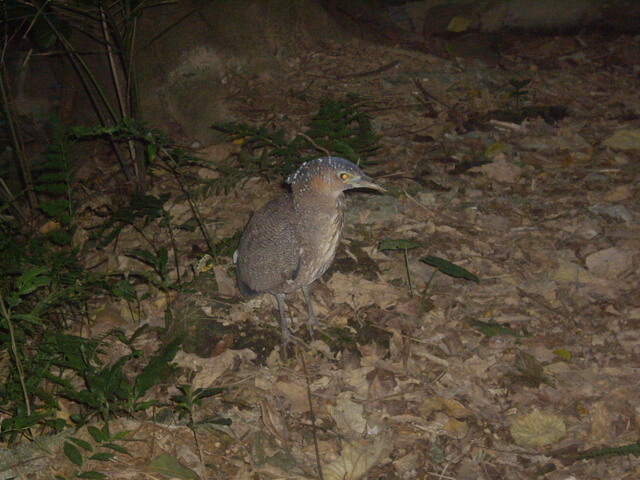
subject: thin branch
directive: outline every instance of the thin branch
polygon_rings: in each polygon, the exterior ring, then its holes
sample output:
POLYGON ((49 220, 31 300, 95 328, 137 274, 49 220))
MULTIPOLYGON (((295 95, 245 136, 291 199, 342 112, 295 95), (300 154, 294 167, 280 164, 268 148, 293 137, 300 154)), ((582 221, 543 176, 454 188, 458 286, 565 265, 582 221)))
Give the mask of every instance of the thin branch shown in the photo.
POLYGON ((401 62, 397 59, 378 68, 358 73, 354 73, 341 75, 335 77, 336 80, 339 80, 347 78, 354 78, 368 76, 378 74, 391 69, 397 66, 401 62))
POLYGON ((305 376, 306 384, 307 396, 309 407, 309 413, 312 430, 312 435, 314 443, 314 448, 316 459, 319 480, 324 480, 323 472, 321 462, 319 448, 319 444, 317 436, 316 423, 316 418, 313 406, 311 394, 310 381, 309 376, 304 357, 304 354, 301 350, 297 349, 301 360, 305 376))
MULTIPOLYGON (((100 6, 101 22, 105 43, 107 56, 111 73, 117 100, 120 111, 120 117, 123 119, 129 116, 123 95, 120 77, 117 70, 111 45, 111 40, 103 6, 100 6)), ((138 168, 138 163, 136 160, 136 152, 135 145, 132 139, 128 139, 127 142, 131 164, 133 167, 135 177, 140 184, 142 176, 138 168)))
POLYGON ((331 154, 327 149, 323 147, 318 145, 315 141, 305 134, 301 132, 297 134, 305 139, 310 143, 317 149, 323 152, 328 156, 331 156, 331 154))

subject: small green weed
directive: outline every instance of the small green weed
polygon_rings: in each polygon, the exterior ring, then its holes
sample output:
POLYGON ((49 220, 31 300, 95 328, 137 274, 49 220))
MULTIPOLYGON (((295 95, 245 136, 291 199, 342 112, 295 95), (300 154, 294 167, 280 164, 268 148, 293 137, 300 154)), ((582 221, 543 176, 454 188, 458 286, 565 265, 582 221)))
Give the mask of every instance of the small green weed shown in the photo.
POLYGON ((73 139, 58 132, 48 146, 45 160, 36 170, 35 174, 34 187, 42 199, 39 204, 39 208, 51 219, 59 223, 60 227, 48 233, 44 236, 58 245, 70 246, 73 233, 72 222, 76 207, 73 203, 73 196, 72 179, 75 172, 75 163, 69 156, 69 151, 75 143, 73 139))
MULTIPOLYGON (((479 278, 474 274, 444 259, 433 256, 420 257, 420 261, 438 269, 438 271, 454 278, 461 278, 474 281, 479 284, 479 278)), ((408 250, 420 247, 421 243, 416 241, 403 239, 386 239, 380 243, 379 250, 402 250, 404 254, 405 266, 407 273, 407 277, 410 288, 411 296, 414 297, 414 290, 408 260, 408 250)), ((435 270, 426 286, 423 297, 424 302, 430 284, 435 274, 435 270)))
POLYGON ((137 330, 130 339, 119 338, 131 348, 131 353, 124 355, 111 365, 102 365, 97 356, 90 357, 85 355, 80 355, 73 358, 73 369, 79 377, 83 379, 85 384, 83 389, 79 389, 68 386, 60 391, 59 395, 74 401, 84 409, 84 413, 71 415, 71 419, 78 425, 84 424, 95 415, 100 415, 106 423, 112 416, 127 413, 129 414, 144 410, 156 404, 156 400, 140 401, 145 393, 160 380, 167 380, 175 368, 170 363, 179 348, 179 339, 162 348, 151 357, 145 367, 137 374, 131 383, 127 378, 125 372, 128 363, 141 357, 142 353, 132 347, 133 339, 140 334, 137 330))
POLYGON ((190 385, 178 385, 181 393, 170 398, 174 404, 174 408, 180 418, 188 417, 188 422, 187 426, 191 429, 197 449, 198 449, 199 457, 203 471, 205 471, 204 457, 202 451, 198 437, 197 430, 198 426, 209 424, 230 425, 231 421, 229 419, 215 418, 206 418, 196 422, 195 417, 195 410, 200 407, 204 399, 210 397, 223 393, 224 389, 220 388, 198 388, 193 391, 190 385))
MULTIPOLYGON (((78 467, 83 467, 87 461, 92 461, 109 462, 113 460, 116 452, 131 456, 130 452, 119 442, 132 441, 127 438, 131 432, 125 431, 119 432, 112 435, 106 422, 101 429, 91 425, 86 428, 94 443, 87 441, 76 436, 70 436, 63 446, 63 450, 69 461, 78 467)), ((99 480, 109 478, 104 474, 95 470, 87 470, 83 471, 77 471, 73 474, 77 478, 99 480)), ((62 480, 66 480, 66 476, 56 475, 55 479, 62 480)))
POLYGON ((178 385, 181 392, 179 395, 174 395, 171 399, 174 404, 174 408, 180 418, 188 417, 188 424, 189 428, 194 429, 199 425, 209 424, 213 423, 227 425, 231 424, 228 419, 213 418, 207 418, 196 422, 194 417, 196 409, 200 407, 204 399, 210 397, 218 395, 224 392, 224 388, 199 388, 192 390, 191 385, 178 385))
POLYGON ((523 99, 529 92, 525 88, 531 81, 531 79, 524 79, 522 80, 513 78, 509 80, 510 87, 511 86, 513 90, 509 92, 509 96, 516 99, 516 107, 519 108, 523 99))

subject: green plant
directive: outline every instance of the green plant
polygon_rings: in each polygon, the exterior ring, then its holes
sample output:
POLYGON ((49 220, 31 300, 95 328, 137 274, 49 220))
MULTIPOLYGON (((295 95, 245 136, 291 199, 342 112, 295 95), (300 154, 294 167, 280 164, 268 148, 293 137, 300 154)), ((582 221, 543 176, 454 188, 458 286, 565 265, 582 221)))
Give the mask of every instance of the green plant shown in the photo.
POLYGON ((44 274, 46 270, 42 268, 35 268, 26 272, 16 280, 16 289, 4 298, 0 295, 0 334, 2 334, 3 342, 15 367, 14 376, 16 381, 4 386, 7 391, 7 396, 17 400, 15 391, 10 391, 10 387, 19 384, 22 396, 18 410, 21 414, 22 422, 15 422, 11 419, 5 419, 0 426, 0 432, 7 431, 19 431, 30 428, 42 419, 42 415, 33 415, 30 393, 26 383, 31 379, 26 376, 25 369, 26 356, 23 349, 19 347, 22 334, 17 328, 16 322, 26 322, 30 324, 41 324, 38 306, 32 307, 29 312, 19 313, 18 308, 24 301, 27 295, 50 283, 50 278, 44 274))
POLYGON ((72 182, 75 169, 75 162, 70 159, 69 151, 75 142, 72 138, 57 131, 48 147, 45 161, 39 165, 35 173, 34 187, 37 192, 41 193, 41 200, 38 206, 49 218, 57 222, 60 227, 49 232, 45 237, 59 245, 70 245, 73 233, 73 227, 72 222, 75 211, 72 182))
MULTIPOLYGON (((131 441, 127 438, 131 432, 125 431, 119 432, 115 434, 111 434, 109 427, 106 421, 101 429, 91 425, 87 427, 87 431, 93 440, 94 444, 87 441, 76 436, 70 436, 63 446, 63 450, 66 456, 72 463, 78 467, 83 467, 88 460, 93 461, 108 462, 113 460, 115 455, 112 451, 117 452, 131 456, 128 450, 117 442, 131 441)), ((79 471, 74 472, 74 476, 78 478, 99 480, 109 478, 104 474, 95 470, 86 470, 81 472, 79 471)), ((60 480, 65 480, 65 477, 56 474, 56 478, 60 480)))
POLYGON ((209 424, 213 423, 226 425, 230 424, 230 420, 218 418, 207 418, 196 422, 194 417, 196 409, 201 407, 202 401, 206 398, 218 395, 224 392, 224 388, 200 388, 194 389, 189 385, 177 385, 181 393, 177 395, 172 396, 171 399, 174 404, 174 408, 180 418, 188 417, 188 424, 189 428, 194 429, 199 425, 209 424))
MULTIPOLYGON (((187 154, 182 150, 173 146, 171 142, 162 131, 148 128, 142 123, 129 119, 125 119, 117 125, 108 127, 76 127, 68 134, 76 139, 109 138, 115 141, 134 141, 144 146, 149 163, 169 171, 177 181, 192 211, 194 220, 210 250, 214 247, 205 226, 190 188, 183 172, 184 168, 193 164, 202 164, 207 162, 187 154)), ((152 242, 144 236, 142 229, 137 227, 136 219, 144 218, 144 226, 158 219, 160 226, 167 228, 175 256, 177 251, 172 226, 171 217, 162 207, 169 198, 169 194, 157 198, 137 193, 132 199, 130 205, 120 207, 105 223, 93 237, 100 238, 98 247, 103 248, 116 239, 124 226, 129 225, 136 229, 152 247, 154 259, 144 253, 140 258, 153 267, 163 280, 164 268, 166 261, 162 258, 164 253, 156 249, 152 242)), ((178 283, 180 283, 180 272, 176 255, 175 260, 178 273, 178 283)))
POLYGON ((348 94, 343 100, 338 100, 328 97, 321 102, 318 113, 313 116, 309 125, 309 130, 305 133, 315 143, 324 149, 337 154, 355 162, 374 153, 379 147, 378 142, 380 137, 375 134, 368 115, 361 111, 366 105, 362 98, 354 94, 348 94))
POLYGON ((478 276, 461 267, 458 266, 442 258, 434 256, 425 256, 420 259, 420 261, 429 265, 437 268, 440 272, 445 274, 454 278, 461 278, 478 283, 480 282, 478 276))
POLYGON ((518 109, 521 104, 521 100, 528 92, 525 88, 531 81, 531 79, 526 79, 522 80, 516 79, 510 79, 509 83, 513 90, 509 92, 509 96, 516 99, 516 105, 518 109))
POLYGON ((221 239, 214 245, 212 251, 211 249, 212 256, 214 259, 218 257, 232 257, 234 252, 237 250, 240 239, 242 235, 242 230, 238 230, 233 236, 221 239))
POLYGON ((60 391, 59 395, 74 401, 83 408, 83 412, 71 415, 71 419, 78 425, 84 424, 94 416, 99 415, 105 423, 114 415, 142 411, 156 404, 155 400, 142 401, 141 399, 151 386, 163 379, 167 379, 174 369, 171 361, 175 355, 179 346, 179 339, 159 349, 157 353, 149 358, 148 362, 131 382, 127 379, 126 371, 129 363, 141 357, 142 352, 132 347, 132 341, 141 333, 137 330, 129 340, 120 335, 120 340, 131 348, 131 352, 121 357, 111 365, 103 365, 95 353, 91 355, 80 355, 69 358, 73 370, 84 382, 84 389, 78 389, 68 385, 60 391))
POLYGON ((0 350, 8 353, 14 368, 9 369, 0 388, 0 408, 10 415, 0 423, 0 438, 12 442, 20 435, 31 435, 31 429, 36 426, 48 427, 58 432, 67 422, 55 418, 55 413, 59 408, 55 392, 70 386, 64 375, 68 369, 68 356, 78 352, 94 350, 98 343, 80 337, 59 333, 51 319, 65 294, 57 288, 51 270, 44 266, 29 268, 14 280, 12 289, 4 288, 0 298, 0 350))
POLYGON ((379 147, 378 142, 379 136, 375 134, 369 118, 362 110, 365 104, 358 95, 350 94, 340 101, 328 97, 320 103, 319 110, 311 119, 305 133, 300 133, 288 141, 285 129, 271 130, 264 126, 256 127, 237 122, 216 124, 212 127, 228 134, 236 141, 242 141, 243 149, 239 156, 239 165, 230 166, 216 165, 221 174, 219 178, 209 181, 209 187, 215 191, 227 191, 244 178, 260 175, 270 178, 285 176, 296 170, 298 166, 308 160, 318 157, 320 152, 326 155, 337 155, 356 162, 373 154, 379 147))
POLYGON ((200 407, 204 399, 210 397, 223 393, 224 389, 220 388, 198 388, 193 390, 190 385, 179 385, 180 394, 172 396, 171 400, 174 402, 174 408, 180 418, 188 417, 188 421, 187 425, 192 432, 197 449, 198 449, 199 457, 202 467, 202 471, 205 472, 204 458, 202 452, 197 433, 197 426, 208 424, 231 425, 230 419, 214 418, 207 418, 197 421, 195 419, 195 409, 200 407))
POLYGON ((470 319, 469 324, 471 327, 476 329, 484 335, 490 338, 495 336, 502 335, 511 335, 519 338, 519 334, 509 327, 499 323, 492 319, 487 322, 484 322, 480 320, 470 319))
POLYGON ((408 282, 410 287, 410 292, 412 299, 414 296, 414 289, 410 270, 409 266, 408 255, 408 250, 417 248, 421 246, 420 242, 413 241, 400 239, 401 240, 392 240, 388 239, 381 242, 379 248, 381 251, 390 250, 401 250, 403 251, 408 282))
POLYGON ((616 447, 611 447, 600 449, 598 449, 580 453, 576 458, 576 460, 580 460, 601 457, 609 457, 618 456, 633 455, 636 457, 640 457, 640 441, 637 442, 616 447))
POLYGON ((58 400, 61 396, 73 401, 79 410, 70 417, 78 426, 97 415, 106 420, 114 415, 144 410, 156 402, 141 400, 144 395, 157 381, 168 377, 172 371, 171 361, 177 350, 179 340, 167 345, 150 357, 144 367, 129 381, 130 372, 139 364, 142 353, 133 347, 133 341, 146 327, 142 327, 128 339, 119 334, 118 338, 130 348, 130 353, 123 356, 111 365, 103 365, 99 357, 105 340, 83 338, 66 332, 69 321, 81 314, 84 300, 98 288, 109 288, 108 279, 91 277, 83 269, 73 268, 75 257, 47 247, 48 243, 33 239, 23 243, 11 237, 0 240, 0 264, 7 267, 0 283, 0 350, 11 362, 2 373, 4 380, 0 385, 0 410, 4 413, 0 428, 0 441, 14 442, 19 436, 33 437, 33 428, 46 431, 59 431, 67 426, 67 422, 55 414, 60 408, 58 400))
MULTIPOLYGON (((143 362, 143 353, 134 347, 134 339, 148 328, 143 326, 127 339, 122 332, 114 332, 102 338, 87 339, 67 333, 69 328, 86 313, 86 302, 94 293, 105 292, 127 301, 133 311, 149 293, 140 295, 134 285, 122 273, 92 274, 83 268, 79 261, 77 248, 72 245, 75 192, 73 185, 74 164, 68 151, 77 142, 106 137, 118 143, 133 141, 143 146, 147 156, 156 165, 173 173, 193 207, 194 215, 199 214, 182 170, 195 160, 172 146, 162 132, 146 129, 144 125, 126 118, 115 126, 81 127, 55 135, 44 161, 35 170, 34 188, 38 193, 41 211, 60 226, 53 234, 38 235, 9 218, 0 216, 0 305, 0 352, 11 361, 3 382, 0 386, 0 411, 4 415, 0 427, 0 441, 12 442, 21 436, 32 437, 38 432, 57 432, 69 426, 70 422, 57 416, 60 397, 70 400, 74 410, 68 419, 78 427, 99 416, 106 423, 115 415, 134 414, 157 404, 156 400, 143 398, 150 388, 159 381, 168 379, 173 371, 172 360, 179 346, 180 338, 162 347, 143 362), (108 343, 122 341, 130 351, 107 365, 101 359, 108 343)), ((127 272, 164 291, 176 288, 168 276, 169 251, 166 246, 156 245, 146 229, 152 223, 166 232, 175 253, 175 265, 179 266, 172 217, 164 208, 169 196, 154 197, 136 193, 129 204, 116 209, 97 233, 96 246, 103 248, 115 241, 124 227, 134 228, 150 247, 130 249, 124 253, 151 267, 152 271, 127 272)), ((87 445, 76 438, 64 450, 78 462, 84 458, 80 453, 87 445)), ((99 478, 98 473, 76 471, 78 478, 99 478)), ((203 223, 198 217, 197 222, 204 231, 203 223)))

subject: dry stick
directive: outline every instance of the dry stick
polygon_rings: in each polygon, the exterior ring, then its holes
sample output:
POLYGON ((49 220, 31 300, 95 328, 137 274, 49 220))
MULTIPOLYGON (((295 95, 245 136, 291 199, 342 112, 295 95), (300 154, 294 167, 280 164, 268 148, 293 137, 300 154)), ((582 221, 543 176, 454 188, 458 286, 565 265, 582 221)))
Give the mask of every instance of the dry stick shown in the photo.
POLYGON ((204 224, 202 221, 202 217, 189 189, 183 174, 179 170, 179 166, 170 153, 164 147, 160 147, 162 151, 172 163, 166 162, 166 163, 170 171, 175 174, 181 188, 186 197, 191 210, 194 215, 195 219, 208 247, 209 251, 213 251, 213 244, 204 224))
MULTIPOLYGON (((101 5, 100 8, 101 21, 109 65, 114 84, 118 104, 123 121, 128 114, 122 92, 122 88, 120 83, 120 79, 116 68, 110 41, 110 37, 103 5, 101 5)), ((141 173, 138 168, 138 164, 136 160, 136 156, 135 147, 132 139, 128 139, 127 144, 135 177, 139 183, 142 180, 141 173)))
POLYGON ((174 260, 176 270, 178 286, 183 287, 182 283, 179 262, 178 249, 177 244, 171 223, 167 221, 167 226, 169 233, 172 246, 173 246, 174 260))
POLYGON ((405 265, 407 272, 408 281, 410 288, 411 299, 412 298, 414 298, 415 294, 409 264, 408 256, 408 252, 406 248, 403 249, 404 255, 405 265))
MULTIPOLYGON (((18 203, 17 203, 13 194, 9 189, 5 182, 0 177, 0 196, 3 200, 13 212, 15 216, 19 218, 21 222, 26 223, 27 220, 18 203)), ((5 218, 2 214, 0 218, 5 218)))
MULTIPOLYGON (((2 296, 0 296, 0 315, 5 318, 9 328, 11 350, 13 354, 16 367, 18 371, 18 376, 20 381, 22 392, 24 396, 26 410, 27 416, 31 416, 31 407, 25 382, 24 370, 20 358, 15 339, 13 323, 11 319, 11 315, 4 302, 2 296)), ((28 430, 33 437, 32 428, 30 426, 28 430)))
MULTIPOLYGON (((117 121, 117 115, 113 110, 104 92, 100 87, 95 77, 89 68, 67 39, 56 28, 47 15, 42 16, 57 38, 65 48, 64 53, 68 55, 72 65, 78 76, 85 90, 102 126, 107 126, 111 125, 100 106, 101 101, 109 116, 115 124, 117 121), (91 89, 95 87, 96 93, 91 89)), ((121 167, 127 181, 131 181, 135 178, 129 170, 128 165, 113 138, 110 138, 109 141, 121 167)))
POLYGON ((106 51, 110 69, 114 84, 115 91, 121 116, 123 117, 127 114, 123 99, 122 91, 116 68, 111 45, 111 39, 109 33, 103 6, 100 6, 101 24, 105 41, 106 51))
POLYGON ((472 232, 476 233, 483 230, 482 228, 463 221, 457 220, 436 210, 431 209, 418 201, 403 189, 403 192, 407 198, 408 198, 416 204, 428 212, 436 215, 444 219, 451 225, 469 230, 472 232))
POLYGON ((284 408, 282 404, 282 400, 280 397, 276 397, 279 404, 282 421, 283 430, 282 435, 282 441, 285 449, 287 453, 291 458, 294 463, 307 477, 316 478, 311 471, 310 471, 303 465, 298 461, 294 455, 290 444, 288 431, 287 426, 285 421, 285 417, 284 408))
POLYGON ((194 424, 192 430, 193 435, 198 453, 199 458, 201 466, 203 480, 208 480, 207 474, 206 467, 204 460, 203 453, 200 443, 199 443, 197 434, 195 429, 196 427, 193 420, 193 415, 191 419, 192 424, 194 424))
POLYGON ((292 96, 295 97, 299 97, 303 95, 307 90, 309 90, 314 83, 316 79, 312 79, 308 84, 308 85, 303 88, 303 89, 296 93, 297 92, 292 93, 292 96))
MULTIPOLYGON (((117 28, 115 28, 118 23, 113 17, 110 10, 107 8, 102 10, 105 14, 109 23, 114 26, 112 33, 114 42, 119 52, 118 57, 119 57, 124 78, 124 84, 126 87, 126 93, 124 97, 123 104, 126 106, 130 116, 136 120, 140 118, 138 85, 134 75, 133 53, 136 36, 137 16, 134 16, 132 23, 133 27, 129 27, 123 24, 122 29, 129 28, 131 37, 130 44, 125 47, 123 40, 117 28)), ((138 165, 134 167, 134 171, 142 172, 142 178, 138 179, 143 182, 143 188, 146 184, 147 180, 145 166, 145 156, 142 154, 134 156, 134 163, 138 165)))
POLYGON ((298 351, 304 371, 306 383, 307 395, 309 406, 309 411, 312 428, 312 435, 314 442, 314 448, 316 457, 318 473, 320 480, 324 480, 320 457, 319 450, 316 427, 316 419, 313 407, 311 396, 310 382, 305 360, 304 356, 302 351, 298 349, 298 351))
POLYGON ((298 135, 302 137, 308 141, 317 149, 323 152, 328 156, 331 156, 330 152, 325 148, 318 145, 315 141, 305 134, 303 133, 298 133, 298 135))
POLYGON ((432 475, 430 476, 436 477, 440 480, 442 479, 451 480, 458 480, 458 477, 455 477, 444 475, 444 470, 442 473, 432 472, 426 472, 427 475, 432 475))
POLYGON ((425 286, 424 291, 422 295, 421 296, 420 301, 419 314, 425 313, 424 312, 425 306, 428 293, 432 282, 438 270, 436 269, 435 268, 425 286))
POLYGON ((397 59, 376 69, 366 71, 358 73, 347 74, 336 76, 335 79, 338 80, 349 78, 361 77, 378 74, 391 69, 398 65, 401 62, 397 59))
POLYGON ((432 110, 427 100, 432 100, 450 110, 452 107, 446 103, 440 100, 425 89, 420 80, 414 78, 414 82, 415 86, 419 89, 424 98, 425 102, 425 106, 427 106, 432 110))

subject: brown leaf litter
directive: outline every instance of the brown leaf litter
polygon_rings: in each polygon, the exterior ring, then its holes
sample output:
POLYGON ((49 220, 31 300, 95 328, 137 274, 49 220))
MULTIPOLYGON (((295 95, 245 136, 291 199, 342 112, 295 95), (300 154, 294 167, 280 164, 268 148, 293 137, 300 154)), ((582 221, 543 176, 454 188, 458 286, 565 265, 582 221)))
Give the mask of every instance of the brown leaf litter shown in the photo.
MULTIPOLYGON (((393 194, 381 203, 376 197, 351 195, 351 219, 340 253, 346 260, 311 287, 314 305, 327 326, 300 354, 283 362, 276 346, 259 358, 251 348, 236 349, 238 340, 255 334, 257 344, 277 330, 275 305, 266 296, 248 303, 199 294, 190 308, 209 321, 246 326, 209 359, 182 352, 176 359, 182 373, 179 382, 202 387, 224 387, 225 394, 208 399, 196 413, 197 419, 213 416, 231 419, 231 425, 197 429, 203 465, 191 433, 180 419, 114 420, 111 429, 132 429, 132 457, 110 464, 109 478, 150 478, 144 467, 156 456, 169 453, 186 466, 205 478, 312 478, 321 463, 325 479, 404 478, 496 479, 500 478, 561 479, 640 478, 640 459, 630 456, 573 461, 577 452, 634 443, 640 440, 640 194, 638 185, 640 96, 631 67, 624 65, 610 72, 595 39, 583 36, 582 55, 568 63, 549 60, 542 40, 514 45, 501 70, 461 59, 446 60, 409 51, 360 43, 328 46, 286 66, 268 82, 238 73, 230 80, 236 93, 226 106, 244 121, 297 132, 321 97, 355 92, 365 95, 383 146, 364 170, 382 179, 393 194), (527 77, 531 103, 567 106, 568 116, 553 123, 530 117, 518 124, 483 121, 483 114, 509 105, 508 80, 527 77), (376 250, 383 237, 420 241, 421 247, 407 252, 417 298, 411 300, 403 257, 376 250), (479 284, 445 276, 418 260, 425 255, 439 256, 481 277, 479 284), (473 327, 475 321, 507 327, 512 334, 473 327), (375 267, 358 274, 353 266, 366 257, 375 267), (375 72, 333 79, 332 72, 375 72), (480 159, 485 163, 465 170, 453 168, 480 159), (636 113, 634 121, 620 113, 619 104, 636 113), (414 80, 430 95, 425 99, 414 80)), ((244 181, 227 194, 202 199, 200 208, 215 239, 226 238, 242 228, 252 211, 279 193, 280 187, 257 178, 244 181)), ((229 260, 213 268, 222 295, 234 293, 229 260)), ((305 335, 306 310, 301 298, 291 295, 291 310, 300 334, 305 335)), ((147 308, 139 319, 123 316, 132 332, 140 321, 160 323, 160 310, 147 308)), ((638 38, 608 39, 612 62, 616 49, 640 49, 638 38)), ((213 161, 238 150, 229 145, 201 152, 213 161)), ((111 306, 99 317, 110 324, 120 322, 119 306, 111 306)), ((178 243, 188 251, 198 237, 178 232, 178 243)), ((119 246, 136 247, 134 237, 124 230, 119 246)), ((132 268, 122 256, 109 259, 113 267, 132 268)), ((171 393, 159 386, 153 392, 160 399, 171 393)), ((181 255, 188 264, 197 265, 198 256, 181 255)), ((176 203, 171 210, 178 216, 187 210, 176 203)), ((150 306, 164 295, 151 291, 150 306)), ((160 182, 157 192, 171 190, 168 183, 160 182)))

